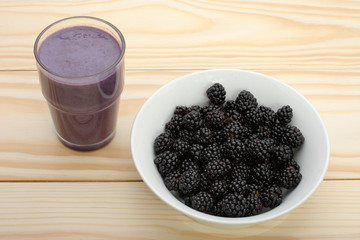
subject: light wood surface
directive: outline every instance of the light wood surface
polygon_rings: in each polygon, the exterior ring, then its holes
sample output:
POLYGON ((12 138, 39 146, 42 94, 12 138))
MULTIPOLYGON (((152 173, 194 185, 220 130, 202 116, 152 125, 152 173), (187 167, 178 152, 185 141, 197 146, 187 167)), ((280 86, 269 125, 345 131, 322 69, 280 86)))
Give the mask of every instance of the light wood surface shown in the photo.
POLYGON ((0 1, 0 239, 201 239, 360 239, 360 71, 360 1, 299 1, 272 0, 268 1, 219 1, 186 0, 182 1, 157 0, 89 1, 0 1), (305 96, 319 112, 325 123, 330 137, 331 149, 330 165, 324 181, 309 200, 289 214, 278 219, 248 228, 231 231, 206 227, 173 210, 154 195, 142 181, 133 163, 130 148, 130 134, 133 121, 138 111, 147 98, 163 85, 178 77, 194 71, 212 68, 231 68, 251 70, 266 74, 287 83, 305 96), (68 149, 57 140, 46 102, 41 93, 32 49, 36 37, 44 27, 59 19, 75 15, 88 15, 102 18, 116 25, 125 35, 127 45, 126 54, 126 84, 121 100, 116 137, 110 144, 102 149, 90 152, 79 152, 68 149))

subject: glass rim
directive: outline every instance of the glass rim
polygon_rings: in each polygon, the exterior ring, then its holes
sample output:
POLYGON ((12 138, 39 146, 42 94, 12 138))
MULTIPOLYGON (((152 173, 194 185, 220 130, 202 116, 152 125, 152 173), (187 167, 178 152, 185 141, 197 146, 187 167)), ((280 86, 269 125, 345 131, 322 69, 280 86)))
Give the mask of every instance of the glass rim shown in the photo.
POLYGON ((124 56, 126 47, 125 40, 124 36, 116 26, 105 20, 96 17, 86 16, 71 16, 73 17, 69 17, 58 20, 49 25, 42 30, 36 38, 33 51, 34 51, 34 55, 37 62, 41 67, 42 68, 47 72, 57 77, 65 79, 83 79, 90 78, 101 75, 107 72, 113 68, 120 63, 124 56), (54 72, 47 67, 42 63, 38 54, 38 48, 39 42, 41 38, 50 28, 59 23, 62 22, 73 19, 82 19, 89 19, 102 22, 103 23, 111 27, 116 33, 119 36, 121 44, 121 50, 120 54, 118 58, 113 64, 102 71, 91 75, 89 75, 78 77, 72 77, 64 76, 60 74, 54 72))

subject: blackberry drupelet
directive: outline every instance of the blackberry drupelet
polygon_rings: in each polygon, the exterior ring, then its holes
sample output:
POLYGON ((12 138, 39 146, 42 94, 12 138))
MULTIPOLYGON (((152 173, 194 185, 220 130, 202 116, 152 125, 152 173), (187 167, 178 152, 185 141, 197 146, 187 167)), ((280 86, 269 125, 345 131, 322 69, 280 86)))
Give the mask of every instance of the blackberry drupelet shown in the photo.
POLYGON ((155 155, 157 155, 162 152, 173 149, 172 148, 173 142, 172 136, 171 136, 170 132, 167 131, 160 134, 155 138, 154 143, 154 147, 155 155))
POLYGON ((190 197, 190 207, 201 212, 209 213, 211 211, 214 204, 214 200, 213 196, 209 193, 207 192, 201 191, 196 194, 190 197))
POLYGON ((266 188, 261 191, 260 198, 263 203, 264 207, 274 208, 281 204, 282 200, 282 190, 279 186, 275 185, 271 185, 270 187, 266 188))
POLYGON ((220 83, 216 83, 214 84, 208 88, 206 92, 207 96, 212 104, 217 105, 221 105, 225 103, 226 93, 225 89, 220 83))
POLYGON ((285 105, 277 110, 276 115, 277 118, 282 125, 285 125, 290 123, 292 119, 293 115, 293 111, 291 107, 289 105, 285 105))
POLYGON ((252 93, 246 90, 242 90, 238 95, 235 101, 236 101, 237 107, 240 113, 243 113, 248 111, 248 110, 256 108, 258 104, 257 101, 257 100, 252 93))
POLYGON ((176 169, 179 163, 179 159, 177 155, 173 152, 169 151, 165 151, 165 152, 159 154, 155 157, 154 162, 157 167, 158 170, 161 175, 164 176, 169 173, 176 169))
POLYGON ((197 190, 200 184, 200 176, 198 171, 191 168, 190 169, 182 173, 180 177, 179 178, 179 188, 180 192, 186 195, 194 192, 197 190))

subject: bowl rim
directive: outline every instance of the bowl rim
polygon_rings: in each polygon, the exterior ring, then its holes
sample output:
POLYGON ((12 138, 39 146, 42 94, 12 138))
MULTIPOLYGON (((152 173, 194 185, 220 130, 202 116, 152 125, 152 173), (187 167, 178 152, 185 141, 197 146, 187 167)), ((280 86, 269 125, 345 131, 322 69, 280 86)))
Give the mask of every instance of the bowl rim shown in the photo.
POLYGON ((231 226, 240 225, 261 223, 282 216, 298 207, 306 201, 318 188, 322 181, 323 181, 329 165, 330 157, 330 141, 326 127, 320 115, 311 102, 307 99, 295 89, 287 84, 279 80, 264 74, 247 70, 223 68, 213 69, 196 71, 179 77, 170 81, 162 86, 151 95, 143 104, 135 117, 131 131, 131 151, 133 160, 137 170, 143 181, 151 190, 155 195, 168 205, 182 213, 194 219, 214 224, 219 224, 231 226), (210 73, 218 71, 244 73, 253 74, 273 81, 287 88, 308 104, 311 109, 316 115, 320 122, 322 129, 321 129, 325 136, 326 157, 323 168, 318 181, 313 185, 310 191, 306 194, 301 196, 298 202, 290 207, 284 210, 274 214, 265 216, 262 214, 251 216, 234 218, 215 216, 197 211, 183 204, 182 203, 183 208, 173 204, 171 200, 163 197, 148 181, 141 167, 135 157, 136 155, 134 148, 134 138, 137 122, 138 122, 143 110, 151 103, 152 99, 156 97, 158 93, 184 79, 196 75, 210 73))

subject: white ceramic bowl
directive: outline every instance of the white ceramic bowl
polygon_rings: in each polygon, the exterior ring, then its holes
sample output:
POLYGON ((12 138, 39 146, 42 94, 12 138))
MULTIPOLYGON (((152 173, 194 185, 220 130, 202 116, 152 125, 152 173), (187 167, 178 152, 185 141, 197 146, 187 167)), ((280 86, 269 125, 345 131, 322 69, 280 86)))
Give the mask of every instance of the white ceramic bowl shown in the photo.
POLYGON ((134 162, 139 173, 146 184, 163 201, 184 214, 202 223, 219 227, 238 227, 258 223, 278 217, 296 208, 312 195, 322 181, 328 167, 330 150, 328 135, 321 117, 308 100, 295 90, 282 82, 265 75, 249 71, 229 69, 217 69, 197 72, 181 77, 166 84, 153 94, 144 104, 138 113, 134 122, 131 135, 131 149, 134 162), (293 109, 294 115, 291 125, 297 126, 302 132, 306 140, 297 154, 296 159, 300 166, 303 177, 299 185, 289 193, 278 207, 259 215, 237 218, 218 217, 199 212, 183 204, 168 191, 154 163, 153 141, 164 129, 165 123, 170 120, 176 105, 204 105, 209 102, 204 91, 216 82, 222 83, 227 92, 227 99, 235 99, 239 92, 244 89, 252 92, 260 104, 270 107, 275 110, 284 105, 290 105, 293 109))

